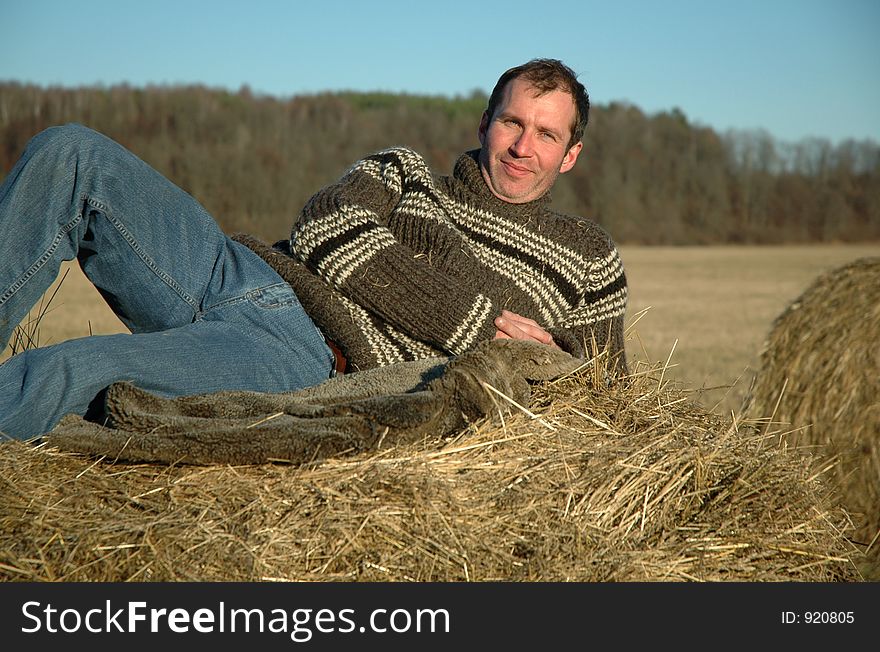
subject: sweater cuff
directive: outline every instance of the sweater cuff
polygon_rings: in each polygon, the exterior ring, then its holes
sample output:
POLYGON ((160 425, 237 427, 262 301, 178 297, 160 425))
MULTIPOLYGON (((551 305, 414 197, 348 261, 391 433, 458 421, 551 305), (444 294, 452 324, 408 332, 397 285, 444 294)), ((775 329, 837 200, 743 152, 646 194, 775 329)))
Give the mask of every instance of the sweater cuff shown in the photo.
POLYGON ((560 327, 546 329, 552 336, 555 343, 563 350, 576 358, 585 358, 585 352, 583 343, 572 330, 560 327))
POLYGON ((482 294, 477 294, 464 319, 459 323, 450 336, 443 344, 443 349, 457 355, 462 353, 472 348, 481 341, 494 337, 495 331, 494 323, 495 311, 492 301, 482 294))

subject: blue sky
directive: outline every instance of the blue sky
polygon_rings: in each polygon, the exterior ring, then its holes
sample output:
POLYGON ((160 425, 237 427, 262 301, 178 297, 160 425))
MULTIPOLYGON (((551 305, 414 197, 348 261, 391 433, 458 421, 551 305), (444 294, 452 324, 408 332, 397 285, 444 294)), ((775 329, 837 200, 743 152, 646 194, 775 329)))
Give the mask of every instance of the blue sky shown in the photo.
POLYGON ((561 58, 580 74, 596 104, 625 100, 650 113, 679 107, 692 122, 717 129, 764 129, 785 142, 820 136, 836 143, 847 138, 880 140, 880 0, 531 0, 354 1, 208 0, 0 0, 0 80, 67 86, 126 83, 131 85, 197 83, 236 90, 245 83, 254 91, 280 96, 328 90, 378 90, 454 96, 476 89, 490 90, 501 71, 536 56, 561 58))

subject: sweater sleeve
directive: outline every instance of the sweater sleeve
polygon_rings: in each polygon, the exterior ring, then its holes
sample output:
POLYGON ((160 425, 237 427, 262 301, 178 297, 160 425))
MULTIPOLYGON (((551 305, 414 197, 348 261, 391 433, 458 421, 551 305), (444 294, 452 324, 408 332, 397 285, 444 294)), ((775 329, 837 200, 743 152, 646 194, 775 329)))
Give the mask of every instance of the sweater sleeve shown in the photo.
MULTIPOLYGON (((405 186, 415 184, 432 185, 430 170, 417 153, 396 147, 366 158, 354 165, 343 178, 319 191, 305 206, 291 232, 291 250, 311 271, 355 303, 375 314, 408 336, 451 354, 461 354, 479 341, 495 336, 494 317, 501 311, 490 297, 466 279, 451 275, 431 265, 430 256, 398 238, 389 226, 392 214, 401 202, 405 186)), ((410 242, 433 240, 444 229, 441 223, 426 223, 419 226, 427 235, 411 234, 410 242)))
POLYGON ((558 327, 548 329, 559 346, 576 357, 591 357, 607 350, 610 362, 609 367, 614 368, 619 375, 627 374, 624 338, 624 318, 627 305, 627 283, 623 265, 616 247, 609 237, 599 229, 591 239, 594 253, 590 260, 582 295, 577 305, 558 327))

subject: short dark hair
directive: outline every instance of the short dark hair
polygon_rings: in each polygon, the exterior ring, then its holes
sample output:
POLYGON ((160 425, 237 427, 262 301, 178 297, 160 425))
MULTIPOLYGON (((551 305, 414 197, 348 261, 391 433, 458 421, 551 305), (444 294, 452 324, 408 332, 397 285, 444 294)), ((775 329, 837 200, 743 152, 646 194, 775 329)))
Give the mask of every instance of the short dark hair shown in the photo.
POLYGON ((507 84, 514 79, 522 77, 527 81, 542 95, 555 90, 561 90, 572 95, 575 105, 575 120, 571 127, 571 136, 568 146, 570 148, 582 139, 587 124, 590 105, 587 91, 583 84, 578 81, 576 73, 561 61, 555 59, 537 58, 508 70, 500 76, 490 96, 486 111, 488 118, 492 119, 507 84))

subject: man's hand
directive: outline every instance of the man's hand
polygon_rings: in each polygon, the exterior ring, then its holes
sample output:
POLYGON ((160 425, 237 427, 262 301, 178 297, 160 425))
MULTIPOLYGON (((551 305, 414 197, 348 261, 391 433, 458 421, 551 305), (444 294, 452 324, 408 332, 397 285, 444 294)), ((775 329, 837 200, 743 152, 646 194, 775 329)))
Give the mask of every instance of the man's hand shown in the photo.
POLYGON ((558 348, 551 335, 533 320, 503 309, 501 315, 494 320, 494 324, 497 330, 494 339, 511 339, 530 340, 558 348))

